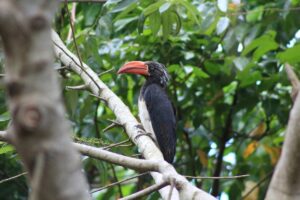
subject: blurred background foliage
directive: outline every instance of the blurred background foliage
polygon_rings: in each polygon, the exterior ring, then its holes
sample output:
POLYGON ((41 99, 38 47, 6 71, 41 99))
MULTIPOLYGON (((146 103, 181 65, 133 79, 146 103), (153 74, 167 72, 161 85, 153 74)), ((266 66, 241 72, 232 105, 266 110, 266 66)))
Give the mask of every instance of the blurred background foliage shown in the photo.
MULTIPOLYGON (((209 179, 191 180, 195 185, 224 199, 263 199, 273 171, 280 154, 291 105, 291 87, 286 76, 283 63, 288 62, 294 66, 295 70, 299 72, 300 32, 300 0, 257 1, 221 0, 216 1, 190 0, 109 0, 105 3, 86 3, 68 4, 68 10, 76 9, 75 36, 81 57, 128 106, 137 117, 137 98, 144 78, 133 76, 117 76, 116 71, 125 61, 138 60, 156 60, 166 65, 171 76, 168 92, 176 108, 178 121, 177 130, 178 139, 177 150, 174 166, 181 174, 193 176, 230 176, 244 174, 250 174, 248 178, 215 181, 209 179), (256 186, 253 192, 245 197, 247 191, 256 186)), ((82 84, 80 77, 63 68, 58 64, 69 120, 71 121, 75 140, 97 146, 104 146, 128 140, 122 128, 114 127, 107 129, 115 118, 114 114, 98 99, 90 95, 89 91, 77 91, 66 89, 66 86, 74 86, 82 84)), ((137 172, 97 160, 84 157, 83 163, 91 188, 99 188, 116 181, 136 175, 137 172)), ((134 192, 153 183, 152 179, 148 177, 133 180, 114 187, 93 193, 93 199, 114 199, 134 192)), ((8 145, 0 143, 0 178, 4 179, 22 172, 21 164, 15 151, 8 145)), ((0 184, 0 199, 25 199, 27 195, 27 188, 24 177, 0 184)), ((70 18, 65 5, 61 4, 56 16, 54 27, 72 51, 76 53, 70 32, 70 18)), ((0 90, 0 129, 5 129, 10 119, 5 103, 4 92, 0 90)), ((125 142, 122 146, 108 148, 112 151, 129 156, 138 156, 137 148, 129 142, 125 142)), ((158 193, 154 193, 145 199, 159 199, 158 193)), ((1 51, 1 62, 3 67, 3 51, 1 51)))

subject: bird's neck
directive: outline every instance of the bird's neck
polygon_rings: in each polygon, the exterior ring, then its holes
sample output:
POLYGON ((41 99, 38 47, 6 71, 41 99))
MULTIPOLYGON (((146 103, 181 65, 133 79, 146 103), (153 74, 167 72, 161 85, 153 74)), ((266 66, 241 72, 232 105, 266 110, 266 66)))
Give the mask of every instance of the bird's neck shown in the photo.
POLYGON ((159 86, 164 90, 166 89, 166 85, 165 83, 161 83, 160 80, 156 79, 146 79, 146 81, 143 86, 141 90, 141 95, 143 95, 147 87, 153 84, 155 84, 159 86))

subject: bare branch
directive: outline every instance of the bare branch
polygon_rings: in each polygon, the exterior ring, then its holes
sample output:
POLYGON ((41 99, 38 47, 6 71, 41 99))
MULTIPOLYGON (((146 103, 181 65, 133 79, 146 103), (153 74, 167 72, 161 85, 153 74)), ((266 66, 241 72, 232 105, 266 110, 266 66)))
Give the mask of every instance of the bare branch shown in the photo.
POLYGON ((108 162, 116 164, 133 169, 137 170, 146 171, 158 171, 158 162, 154 160, 143 160, 129 157, 118 154, 94 147, 93 147, 83 144, 74 143, 75 147, 83 154, 95 158, 107 161, 108 162))
POLYGON ((83 84, 84 85, 72 86, 66 86, 66 89, 69 90, 85 90, 89 87, 87 85, 83 84))
POLYGON ((112 68, 103 72, 99 73, 99 77, 100 77, 115 70, 116 69, 112 68))
POLYGON ((119 146, 127 143, 130 142, 130 139, 129 139, 116 143, 112 144, 102 148, 105 150, 107 150, 117 146, 119 146))
POLYGON ((130 200, 137 199, 144 196, 149 194, 155 191, 157 191, 162 188, 168 185, 169 184, 165 181, 160 183, 159 183, 151 186, 147 188, 135 193, 128 196, 120 199, 121 200, 130 200))
POLYGON ((139 174, 135 176, 130 177, 126 179, 124 179, 120 181, 107 185, 101 188, 95 189, 90 193, 93 193, 98 192, 105 189, 112 187, 116 185, 120 185, 120 184, 136 178, 143 176, 149 173, 150 172, 146 172, 139 174))
POLYGON ((24 173, 21 173, 17 175, 10 177, 9 178, 0 180, 0 184, 10 181, 25 175, 28 173, 26 172, 22 172, 24 173))
POLYGON ((184 176, 187 178, 194 179, 232 179, 245 178, 251 176, 247 174, 246 175, 242 175, 230 176, 225 176, 213 177, 197 176, 186 176, 188 175, 184 176))

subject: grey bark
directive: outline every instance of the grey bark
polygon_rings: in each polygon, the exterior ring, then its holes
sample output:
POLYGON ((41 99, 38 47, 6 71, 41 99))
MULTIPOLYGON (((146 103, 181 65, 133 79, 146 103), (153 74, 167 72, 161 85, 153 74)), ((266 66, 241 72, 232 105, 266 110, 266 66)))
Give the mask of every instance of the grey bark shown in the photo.
POLYGON ((300 98, 299 92, 300 86, 299 81, 296 75, 293 71, 291 66, 286 65, 286 71, 291 83, 293 87, 292 94, 292 98, 294 102, 293 108, 291 109, 289 117, 288 126, 285 133, 285 140, 283 146, 281 155, 276 167, 270 184, 267 193, 265 200, 269 200, 279 199, 282 200, 296 200, 300 199, 300 171, 299 173, 300 165, 300 155, 299 151, 300 145, 300 98))
POLYGON ((30 199, 54 200, 64 200, 89 199, 90 197, 86 180, 81 170, 80 158, 73 145, 70 136, 70 127, 64 116, 65 112, 59 87, 59 83, 53 68, 53 48, 51 38, 50 26, 58 1, 42 0, 24 0, 20 1, 12 0, 0 0, 0 34, 4 45, 5 55, 6 76, 5 77, 9 108, 12 115, 12 122, 9 128, 9 140, 15 147, 22 160, 25 170, 28 171, 28 181, 31 188, 30 199))

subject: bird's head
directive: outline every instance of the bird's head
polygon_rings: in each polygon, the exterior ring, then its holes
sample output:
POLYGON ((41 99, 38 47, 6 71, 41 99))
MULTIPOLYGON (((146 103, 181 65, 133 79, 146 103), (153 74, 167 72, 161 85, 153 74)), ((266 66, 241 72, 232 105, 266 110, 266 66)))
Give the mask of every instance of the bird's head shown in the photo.
POLYGON ((144 62, 140 61, 133 61, 126 63, 118 70, 118 74, 126 73, 131 74, 137 74, 142 75, 146 77, 147 81, 157 83, 164 87, 166 86, 169 79, 169 76, 167 72, 166 68, 163 64, 153 61, 148 61, 144 62))

